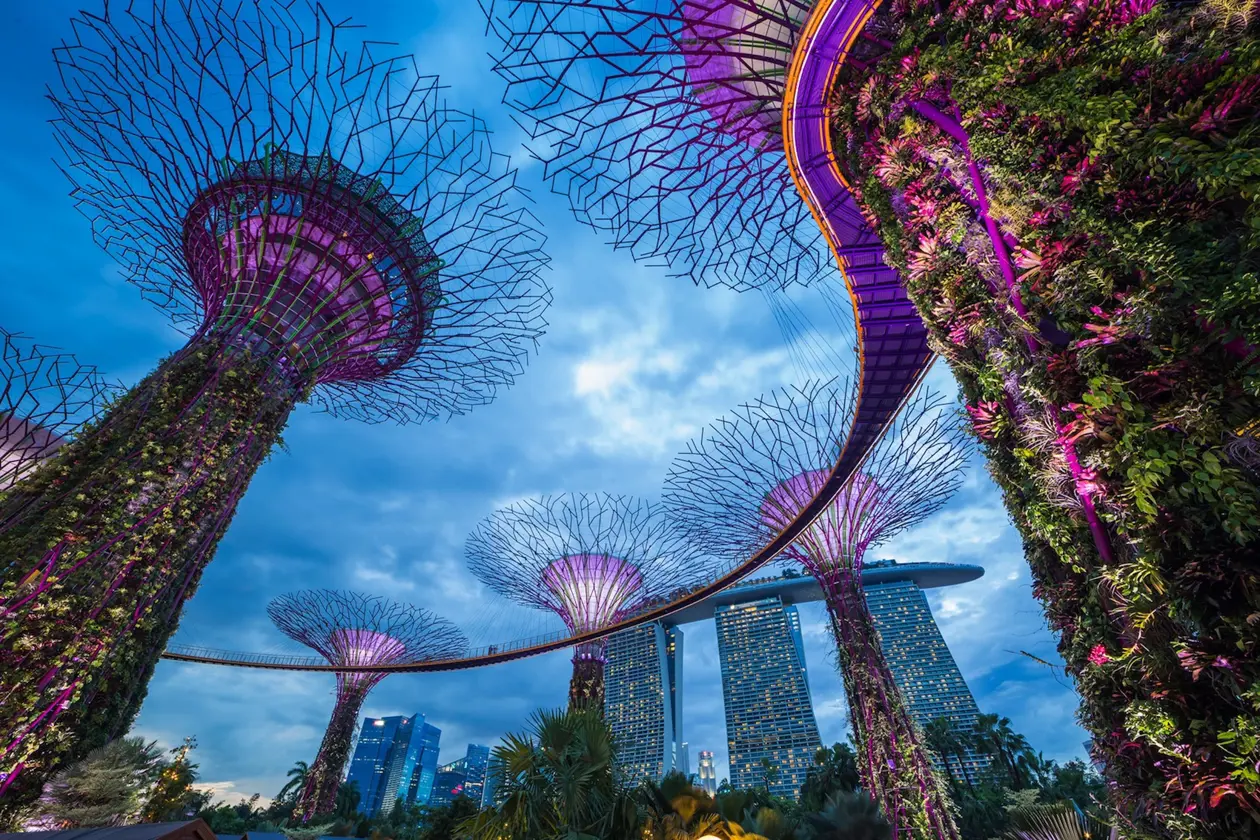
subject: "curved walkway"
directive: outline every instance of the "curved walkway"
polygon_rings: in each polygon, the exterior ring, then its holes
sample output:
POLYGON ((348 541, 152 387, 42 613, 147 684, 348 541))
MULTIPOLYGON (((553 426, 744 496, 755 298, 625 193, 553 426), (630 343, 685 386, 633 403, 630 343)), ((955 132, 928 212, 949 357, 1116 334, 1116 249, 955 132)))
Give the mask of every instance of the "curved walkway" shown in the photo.
MULTIPOLYGON (((733 585, 775 558, 818 516, 859 467, 869 451, 930 367, 932 355, 926 344, 926 330, 907 297, 896 272, 884 263, 884 247, 864 220, 845 183, 832 152, 827 103, 837 73, 865 23, 880 4, 880 0, 819 0, 805 25, 789 71, 783 116, 783 140, 793 178, 828 240, 852 297, 858 338, 860 387, 856 415, 842 451, 821 491, 775 539, 710 584, 600 630, 574 635, 566 633, 487 646, 455 659, 360 668, 355 671, 414 672, 465 669, 523 658, 589 641, 648 622, 666 620, 672 614, 697 604, 733 585)), ((164 658, 189 662, 284 670, 347 671, 312 657, 241 653, 174 645, 164 653, 164 658)))

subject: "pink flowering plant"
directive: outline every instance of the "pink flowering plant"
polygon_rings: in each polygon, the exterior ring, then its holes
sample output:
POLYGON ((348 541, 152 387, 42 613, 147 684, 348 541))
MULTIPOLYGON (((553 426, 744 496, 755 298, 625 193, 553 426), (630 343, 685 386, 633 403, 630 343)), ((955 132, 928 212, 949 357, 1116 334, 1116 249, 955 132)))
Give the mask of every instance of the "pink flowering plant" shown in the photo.
POLYGON ((865 216, 873 221, 929 329, 933 348, 948 360, 961 385, 972 425, 1026 547, 1035 589, 1082 695, 1081 718, 1110 780, 1125 838, 1260 837, 1260 633, 1260 477, 1252 443, 1260 411, 1260 63, 1260 6, 1250 0, 889 0, 868 24, 833 92, 835 149, 865 216))

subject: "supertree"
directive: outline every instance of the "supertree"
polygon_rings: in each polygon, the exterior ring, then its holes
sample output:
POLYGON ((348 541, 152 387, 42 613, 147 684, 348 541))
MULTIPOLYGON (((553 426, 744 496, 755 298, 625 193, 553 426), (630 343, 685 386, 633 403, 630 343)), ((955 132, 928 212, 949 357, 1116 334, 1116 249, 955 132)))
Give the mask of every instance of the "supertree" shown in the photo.
POLYGON ((5 620, 0 656, 0 787, 7 807, 35 794, 48 771, 123 731, 135 715, 154 665, 257 468, 269 454, 296 403, 310 401, 329 413, 374 422, 446 418, 488 401, 517 375, 541 330, 549 293, 540 278, 542 236, 524 204, 507 157, 493 153, 482 121, 444 105, 436 78, 419 75, 413 59, 392 56, 304 2, 237 3, 224 0, 145 0, 73 20, 74 39, 54 52, 61 77, 51 96, 65 170, 99 240, 143 293, 189 329, 191 340, 120 400, 107 416, 64 449, 61 457, 8 495, 0 512, 0 608, 5 620))
MULTIPOLYGON (((465 551, 470 570, 482 583, 503 596, 523 605, 556 613, 572 633, 585 633, 609 626, 655 600, 703 581, 707 566, 692 553, 682 535, 664 515, 659 505, 638 498, 599 493, 562 495, 521 501, 500 509, 479 523, 468 537, 465 551)), ((606 640, 600 639, 575 645, 569 697, 570 707, 587 705, 602 709, 606 640)))
POLYGON ((504 49, 496 68, 509 85, 504 101, 519 111, 553 189, 566 196, 580 221, 612 234, 614 243, 639 259, 662 264, 699 283, 745 289, 807 283, 835 272, 826 241, 797 193, 783 153, 779 92, 795 35, 811 4, 797 0, 610 0, 480 0, 504 49))
POLYGON ((40 346, 21 336, 0 329, 0 494, 32 473, 37 466, 54 455, 77 428, 95 419, 103 410, 113 389, 94 368, 82 365, 73 356, 40 346))
MULTIPOLYGON (((420 608, 379 597, 350 592, 327 590, 305 590, 276 597, 267 607, 268 614, 279 629, 293 639, 316 650, 333 665, 355 668, 454 658, 467 651, 467 639, 452 623, 420 608)), ((336 672, 337 698, 328 727, 295 805, 295 816, 305 821, 315 814, 332 812, 345 768, 359 713, 368 694, 387 674, 382 671, 349 670, 336 672)))
MULTIPOLYGON (((960 485, 967 453, 964 433, 948 403, 923 390, 910 401, 842 490, 784 553, 806 567, 822 587, 836 642, 864 788, 876 799, 892 824, 894 837, 958 838, 947 795, 885 660, 859 579, 867 551, 921 521, 941 507, 960 485)), ((667 476, 664 505, 693 541, 716 554, 739 558, 767 543, 799 516, 825 483, 855 414, 857 390, 850 380, 836 379, 773 391, 713 423, 676 458, 667 476)))

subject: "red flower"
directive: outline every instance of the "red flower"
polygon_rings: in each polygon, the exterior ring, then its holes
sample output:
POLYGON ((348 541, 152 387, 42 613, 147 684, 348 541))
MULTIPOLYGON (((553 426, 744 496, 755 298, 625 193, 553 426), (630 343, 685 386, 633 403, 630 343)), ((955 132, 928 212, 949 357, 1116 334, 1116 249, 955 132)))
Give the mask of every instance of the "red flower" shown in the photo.
POLYGON ((1111 660, 1103 645, 1099 644, 1093 647, 1088 657, 1088 662, 1093 665, 1100 666, 1105 664, 1111 660))

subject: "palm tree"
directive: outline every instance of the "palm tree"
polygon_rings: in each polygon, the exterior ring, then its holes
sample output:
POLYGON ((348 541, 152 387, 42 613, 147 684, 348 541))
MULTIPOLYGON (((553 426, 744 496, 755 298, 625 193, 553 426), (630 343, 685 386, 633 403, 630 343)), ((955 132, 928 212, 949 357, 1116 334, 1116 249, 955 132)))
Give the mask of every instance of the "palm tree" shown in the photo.
POLYGON ((1002 840, 1100 840, 1106 836, 1111 827, 1083 812, 1071 800, 1050 805, 1040 805, 1012 809, 1009 813, 1011 826, 1002 836, 1002 840))
POLYGON ((971 790, 972 784, 962 757, 966 746, 962 736, 949 718, 939 717, 930 721, 924 728, 925 745, 940 759, 952 787, 958 784, 950 758, 956 759, 958 767, 967 786, 971 790))
POLYGON ((975 748, 979 751, 996 756, 1011 780, 1012 788, 1018 790, 1025 787, 1024 776, 1016 757, 1032 749, 1025 738, 1012 729, 1010 719, 993 714, 980 714, 977 718, 975 733, 973 737, 975 748))
POLYGON ((717 835, 725 831, 725 822, 716 809, 716 802, 704 791, 696 787, 680 773, 670 772, 658 785, 649 780, 640 788, 646 817, 642 826, 643 840, 692 840, 697 837, 717 835))
POLYGON ((296 797, 297 793, 304 787, 309 773, 309 767, 306 761, 295 761, 294 766, 287 771, 286 776, 290 779, 278 792, 276 799, 283 801, 296 797))
POLYGON ((615 749, 612 733, 599 708, 578 707, 554 712, 540 711, 531 718, 531 732, 509 735, 492 753, 489 771, 499 778, 499 794, 505 797, 501 807, 486 810, 461 825, 461 832, 473 840, 497 840, 504 837, 527 837, 533 840, 554 840, 587 834, 605 840, 629 840, 636 835, 637 817, 634 801, 615 776, 615 749))
POLYGON ((839 792, 852 792, 861 784, 855 751, 847 744, 837 743, 830 747, 822 746, 815 753, 815 766, 809 769, 800 792, 800 803, 804 811, 819 811, 825 807, 828 799, 839 792))
POLYGON ((892 828, 873 799, 865 793, 854 792, 838 794, 829 799, 825 808, 820 813, 805 815, 803 835, 813 840, 889 840, 892 836, 892 828))

